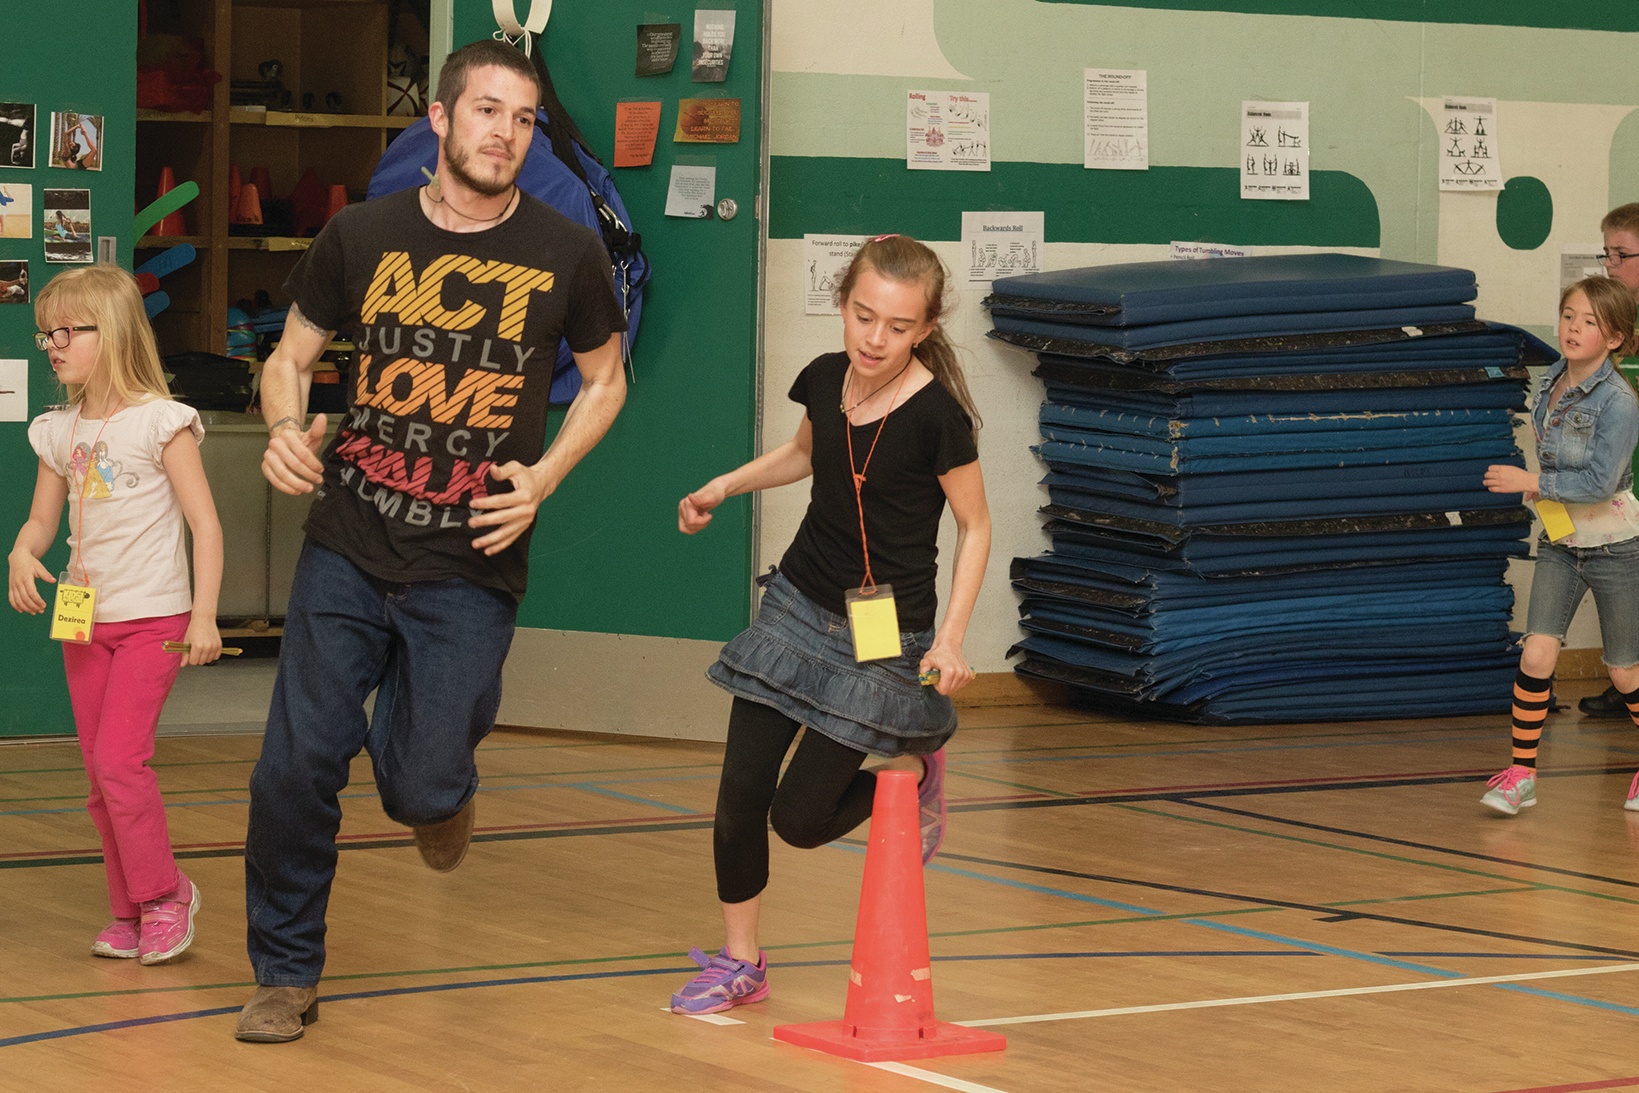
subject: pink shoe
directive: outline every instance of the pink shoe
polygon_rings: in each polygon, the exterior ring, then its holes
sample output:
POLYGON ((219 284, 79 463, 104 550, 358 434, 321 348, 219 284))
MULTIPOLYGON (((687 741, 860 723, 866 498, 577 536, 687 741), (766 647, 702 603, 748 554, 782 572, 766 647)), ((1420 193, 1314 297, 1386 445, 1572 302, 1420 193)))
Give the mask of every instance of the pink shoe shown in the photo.
POLYGON ((133 919, 117 918, 98 934, 91 948, 92 955, 111 958, 128 959, 139 957, 139 920, 133 919))
POLYGON ((932 860, 943 841, 947 819, 944 786, 946 763, 946 753, 942 748, 922 757, 925 768, 918 790, 922 861, 925 865, 932 860))
POLYGON ((144 965, 152 965, 172 959, 187 949, 194 938, 194 918, 201 906, 201 895, 196 885, 179 872, 180 881, 177 891, 166 897, 141 903, 140 962, 144 965), (174 898, 185 892, 187 899, 174 898))

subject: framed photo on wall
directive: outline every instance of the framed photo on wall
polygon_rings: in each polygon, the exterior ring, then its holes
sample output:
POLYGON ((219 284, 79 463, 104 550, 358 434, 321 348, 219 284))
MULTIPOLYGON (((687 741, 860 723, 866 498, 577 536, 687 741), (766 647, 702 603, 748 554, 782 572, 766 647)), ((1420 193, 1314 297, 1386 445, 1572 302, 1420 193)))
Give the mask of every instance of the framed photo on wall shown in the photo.
POLYGON ((0 102, 0 167, 31 168, 35 167, 36 127, 37 106, 31 103, 0 102))
POLYGON ((49 263, 90 263, 94 260, 91 230, 90 189, 48 189, 42 191, 42 211, 45 260, 49 263))
POLYGON ((26 260, 0 261, 0 304, 28 304, 31 299, 29 284, 28 264, 26 260))
POLYGON ((104 122, 103 116, 70 112, 52 112, 49 164, 53 167, 97 171, 102 170, 104 122))

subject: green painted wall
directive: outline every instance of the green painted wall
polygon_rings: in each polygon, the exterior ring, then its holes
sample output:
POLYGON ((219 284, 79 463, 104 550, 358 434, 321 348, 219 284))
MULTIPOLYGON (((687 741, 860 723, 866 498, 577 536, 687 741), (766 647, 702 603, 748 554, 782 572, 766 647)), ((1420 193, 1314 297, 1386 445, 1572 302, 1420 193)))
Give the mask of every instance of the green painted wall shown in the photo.
MULTIPOLYGON (((594 4, 556 4, 544 38, 545 57, 560 97, 600 158, 610 163, 616 101, 629 98, 664 103, 654 165, 615 170, 616 182, 656 272, 646 294, 628 403, 611 431, 542 509, 532 544, 530 590, 520 613, 520 626, 724 640, 745 626, 750 610, 751 509, 746 497, 729 501, 706 533, 688 538, 676 530, 676 504, 683 494, 753 455, 756 381, 755 348, 757 225, 755 214, 760 96, 761 0, 723 0, 709 6, 737 11, 733 56, 726 84, 694 84, 688 66, 694 7, 655 10, 652 0, 607 0, 594 4), (716 159, 718 197, 734 197, 742 211, 734 221, 669 219, 662 216, 670 167, 677 154, 716 159), (733 145, 675 145, 670 141, 681 97, 739 98, 742 102, 741 141, 733 145), (634 77, 637 24, 674 21, 684 27, 679 60, 671 75, 634 77)), ((495 28, 490 0, 456 0, 454 42, 460 44, 492 35, 495 28)))
MULTIPOLYGON (((33 170, 0 168, 0 183, 32 186, 34 226, 31 239, 0 239, 0 260, 28 260, 34 292, 65 267, 45 264, 40 216, 44 188, 90 188, 93 235, 118 237, 122 262, 130 262, 134 208, 134 174, 136 5, 126 0, 69 0, 51 4, 7 4, 0 44, 0 101, 37 104, 37 165, 33 170), (105 160, 101 173, 46 167, 51 112, 67 110, 105 116, 105 160)), ((6 606, 0 609, 0 736, 73 732, 58 645, 48 639, 45 616, 21 616, 6 606)), ((26 423, 0 422, 0 539, 7 552, 28 512, 38 462, 26 438, 26 423)), ((0 359, 28 358, 30 416, 62 397, 45 357, 34 349, 32 306, 0 306, 0 359)), ((67 549, 61 542, 45 561, 54 570, 66 563, 67 549)))
POLYGON ((1119 0, 1040 0, 1044 3, 1253 14, 1296 15, 1395 21, 1626 31, 1639 31, 1639 6, 1628 0, 1592 0, 1582 3, 1553 3, 1542 0, 1316 0, 1119 0))
POLYGON ((805 232, 867 233, 886 223, 907 234, 929 241, 958 239, 963 210, 1051 209, 1054 242, 1139 243, 1167 244, 1179 239, 1264 246, 1312 245, 1370 248, 1380 246, 1378 210, 1370 190, 1357 178, 1342 172, 1316 171, 1311 174, 1311 200, 1304 202, 1250 202, 1240 199, 1236 168, 1154 167, 1145 172, 1087 171, 1079 165, 999 162, 988 172, 907 171, 903 160, 780 156, 772 159, 770 187, 774 197, 770 226, 771 238, 801 238, 805 232))

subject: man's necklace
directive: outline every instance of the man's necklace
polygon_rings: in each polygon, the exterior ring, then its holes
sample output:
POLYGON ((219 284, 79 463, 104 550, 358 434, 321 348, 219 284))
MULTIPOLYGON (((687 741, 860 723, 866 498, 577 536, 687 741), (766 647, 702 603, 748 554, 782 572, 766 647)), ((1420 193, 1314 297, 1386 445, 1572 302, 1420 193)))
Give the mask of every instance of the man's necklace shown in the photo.
POLYGON ((424 188, 430 201, 436 204, 442 204, 461 217, 475 223, 492 223, 500 220, 511 211, 520 191, 515 184, 512 188, 512 193, 503 209, 493 217, 477 217, 464 213, 446 199, 435 176, 424 188))
POLYGON ((845 417, 864 404, 900 377, 909 367, 912 361, 907 359, 906 364, 897 372, 875 388, 864 397, 858 400, 851 406, 847 405, 846 400, 852 374, 851 364, 846 374, 839 406, 845 417))

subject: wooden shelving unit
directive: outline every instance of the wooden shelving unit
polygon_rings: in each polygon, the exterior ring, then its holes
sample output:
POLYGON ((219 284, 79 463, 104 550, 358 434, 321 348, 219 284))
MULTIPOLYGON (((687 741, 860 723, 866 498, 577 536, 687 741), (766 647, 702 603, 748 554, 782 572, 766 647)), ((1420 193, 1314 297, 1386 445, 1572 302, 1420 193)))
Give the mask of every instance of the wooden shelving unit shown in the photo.
POLYGON ((202 37, 209 67, 222 74, 209 110, 199 113, 137 112, 136 203, 139 208, 154 198, 161 168, 169 165, 178 181, 195 180, 202 194, 183 211, 187 236, 142 238, 136 244, 138 264, 162 248, 190 242, 198 251, 196 262, 164 279, 173 304, 153 322, 164 354, 193 350, 226 353, 228 307, 265 289, 278 307, 289 303, 282 284, 310 239, 235 233, 230 226, 229 169, 237 165, 245 182, 258 166, 268 169, 273 198, 286 198, 304 172, 312 167, 325 185, 344 184, 351 198, 359 200, 389 139, 416 119, 385 115, 389 0, 177 0, 151 16, 151 30, 202 37), (259 65, 275 58, 282 66, 281 80, 297 106, 308 92, 321 103, 331 91, 340 95, 345 113, 254 109, 231 105, 231 81, 260 80, 259 65))

